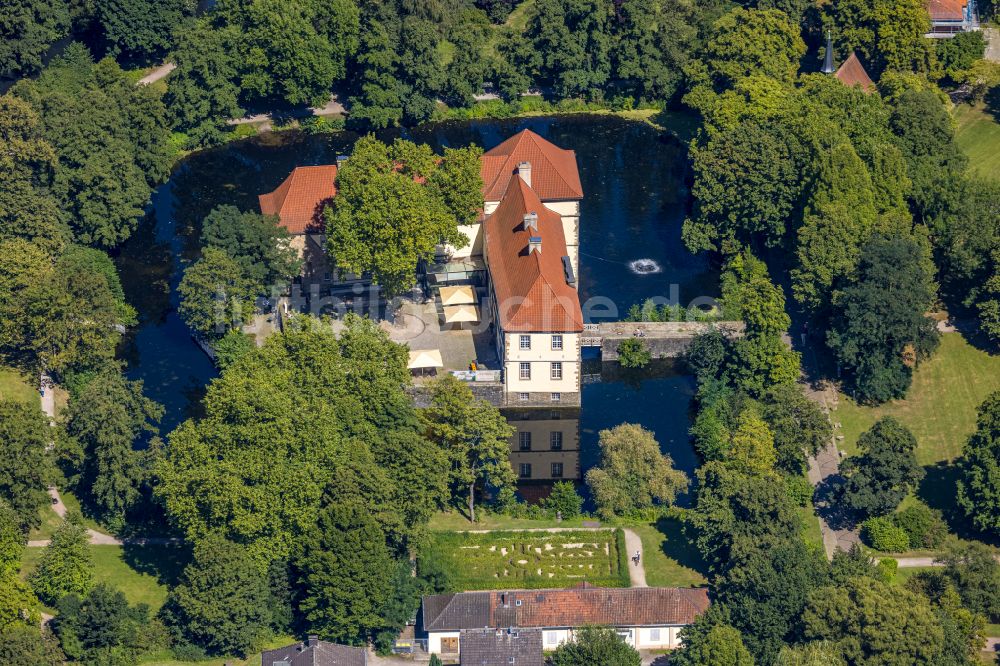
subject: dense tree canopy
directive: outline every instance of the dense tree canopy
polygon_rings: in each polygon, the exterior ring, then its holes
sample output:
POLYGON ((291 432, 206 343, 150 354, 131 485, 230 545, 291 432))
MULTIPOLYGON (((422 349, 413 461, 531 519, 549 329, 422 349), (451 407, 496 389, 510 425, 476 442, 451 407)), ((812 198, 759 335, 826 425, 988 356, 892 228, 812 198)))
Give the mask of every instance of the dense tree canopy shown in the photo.
POLYGON ((172 45, 172 35, 192 6, 188 0, 93 0, 95 18, 105 47, 110 55, 138 62, 150 62, 162 56, 172 45))
POLYGON ((458 230, 458 225, 467 223, 474 217, 482 185, 475 151, 446 151, 442 161, 458 163, 444 169, 428 146, 401 140, 387 146, 370 135, 357 141, 350 158, 337 173, 338 194, 326 214, 329 252, 341 272, 368 273, 389 294, 401 293, 413 287, 418 261, 432 258, 437 245, 445 242, 459 248, 468 244, 468 238, 458 230))
POLYGON ((42 59, 52 44, 65 35, 70 28, 70 18, 66 2, 59 0, 13 0, 4 3, 4 10, 0 19, 0 77, 10 77, 35 73, 42 66, 42 59))
POLYGON ((272 559, 290 556, 299 537, 312 529, 325 491, 336 475, 356 475, 354 484, 334 488, 345 500, 362 498, 370 513, 378 518, 391 544, 400 545, 441 505, 446 493, 444 452, 424 437, 411 402, 402 390, 409 381, 405 348, 395 344, 373 322, 349 317, 339 339, 326 327, 303 320, 301 327, 270 337, 264 345, 240 357, 210 386, 204 401, 205 418, 185 422, 171 434, 165 459, 158 468, 158 490, 171 521, 193 540, 220 529, 232 540, 247 546, 262 568, 272 559))
POLYGON ((827 333, 827 342, 842 369, 846 371, 848 384, 858 400, 865 402, 881 402, 904 395, 910 384, 913 364, 929 355, 937 346, 939 337, 935 324, 924 315, 934 297, 922 250, 916 241, 906 237, 887 238, 877 235, 862 248, 855 281, 844 289, 834 304, 831 330, 827 333))
POLYGON ((286 284, 292 277, 298 274, 300 261, 295 250, 290 247, 290 238, 287 230, 278 224, 278 218, 251 212, 242 212, 234 206, 225 205, 215 208, 202 222, 201 241, 204 247, 212 247, 223 251, 238 264, 243 275, 264 293, 276 286, 286 284))
POLYGON ((89 533, 80 523, 79 516, 68 519, 64 520, 52 536, 50 544, 45 547, 36 569, 30 574, 29 581, 33 590, 44 603, 52 605, 67 594, 85 595, 94 584, 93 575, 93 560, 89 547, 89 533))
POLYGON ((965 443, 960 464, 961 474, 958 484, 958 504, 976 528, 988 533, 1000 534, 1000 392, 995 392, 979 406, 976 432, 965 443))
POLYGON ((45 416, 36 404, 25 404, 0 398, 0 474, 0 495, 16 514, 21 530, 39 526, 39 509, 49 501, 46 490, 51 474, 51 461, 46 449, 53 435, 45 416))
POLYGON ((142 381, 128 381, 120 372, 109 370, 94 377, 71 403, 65 431, 78 447, 82 456, 76 487, 95 514, 106 524, 115 529, 123 529, 128 511, 139 501, 146 475, 145 454, 135 447, 157 431, 156 424, 163 411, 162 407, 142 394, 142 381))
POLYGON ((641 659, 639 653, 620 638, 612 627, 584 627, 576 632, 575 641, 563 643, 551 656, 551 666, 587 666, 593 664, 614 664, 618 666, 639 666, 641 659))

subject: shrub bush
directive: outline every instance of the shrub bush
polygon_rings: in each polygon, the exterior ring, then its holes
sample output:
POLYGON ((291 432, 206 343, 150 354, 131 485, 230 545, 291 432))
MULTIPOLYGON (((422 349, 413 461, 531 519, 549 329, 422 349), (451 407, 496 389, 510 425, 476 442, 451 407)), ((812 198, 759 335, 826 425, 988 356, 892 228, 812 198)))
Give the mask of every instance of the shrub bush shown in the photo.
POLYGON ((801 476, 785 476, 784 478, 786 493, 789 498, 796 506, 803 507, 808 506, 813 496, 814 490, 812 486, 806 478, 801 476))
POLYGON ((877 550, 885 552, 901 552, 907 550, 910 546, 907 534, 903 529, 895 525, 891 517, 887 516, 868 518, 862 525, 862 537, 868 545, 877 550))
POLYGON ((947 528, 939 511, 933 510, 922 503, 916 503, 897 513, 892 516, 893 523, 907 534, 909 544, 911 548, 937 548, 942 544, 947 535, 947 528))
POLYGON ((641 368, 646 366, 651 361, 652 357, 650 352, 644 341, 638 338, 630 338, 622 341, 618 347, 619 361, 622 367, 627 368, 641 368))
POLYGON ((572 519, 578 517, 581 513, 583 500, 577 492, 573 483, 568 481, 555 483, 549 496, 543 502, 544 507, 551 516, 555 517, 559 514, 565 519, 572 519))
POLYGON ((884 582, 888 584, 892 583, 896 575, 898 568, 898 561, 891 558, 884 558, 879 561, 877 566, 879 574, 884 582))

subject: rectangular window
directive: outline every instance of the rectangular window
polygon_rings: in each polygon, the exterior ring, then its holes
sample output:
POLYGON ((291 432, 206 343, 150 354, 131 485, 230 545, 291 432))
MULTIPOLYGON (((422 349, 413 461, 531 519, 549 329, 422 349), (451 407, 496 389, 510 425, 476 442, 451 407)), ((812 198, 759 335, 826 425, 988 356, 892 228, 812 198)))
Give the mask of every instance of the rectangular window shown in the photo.
POLYGON ((532 433, 530 432, 525 432, 521 431, 523 432, 519 432, 519 451, 531 451, 532 433))
POLYGON ((520 362, 519 365, 519 378, 522 380, 531 380, 531 364, 527 362, 520 362))
POLYGON ((562 374, 562 362, 552 362, 551 365, 551 380, 561 380, 563 375, 562 374))
POLYGON ((552 392, 550 398, 551 402, 560 402, 561 400, 561 393, 557 392, 552 392))
POLYGON ((329 282, 331 279, 331 274, 330 272, 326 272, 325 271, 323 280, 329 282))
POLYGON ((558 636, 557 632, 552 631, 548 632, 545 632, 545 643, 548 645, 555 645, 558 640, 558 636))
POLYGON ((554 351, 561 351, 563 348, 563 336, 560 334, 553 334, 551 340, 551 349, 554 351))
POLYGON ((522 392, 518 394, 518 398, 520 402, 528 402, 530 398, 530 397, 529 393, 523 392, 522 392))
POLYGON ((530 335, 519 335, 519 346, 521 350, 531 350, 531 339, 530 335))
POLYGON ((562 450, 563 446, 563 433, 560 431, 555 431, 550 433, 550 449, 554 451, 558 451, 562 450))
POLYGON ((554 478, 561 478, 563 475, 563 463, 551 463, 551 476, 554 478))
POLYGON ((531 478, 531 464, 527 463, 521 463, 519 466, 519 477, 524 479, 531 478))
POLYGON ((655 628, 650 630, 650 642, 660 642, 660 629, 655 628))

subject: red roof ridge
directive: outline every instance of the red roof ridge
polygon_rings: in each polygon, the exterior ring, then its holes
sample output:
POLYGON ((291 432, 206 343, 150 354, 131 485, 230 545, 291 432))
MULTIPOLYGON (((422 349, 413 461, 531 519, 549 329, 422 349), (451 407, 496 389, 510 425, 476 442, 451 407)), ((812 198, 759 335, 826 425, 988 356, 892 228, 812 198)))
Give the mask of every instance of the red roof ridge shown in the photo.
POLYGON ((854 51, 852 51, 850 55, 839 68, 835 74, 836 78, 849 87, 857 85, 861 86, 864 91, 869 92, 875 90, 875 84, 871 79, 854 51))
POLYGON ((486 152, 481 161, 481 168, 484 185, 484 200, 491 201, 502 199, 519 163, 523 161, 532 162, 532 185, 541 199, 578 199, 583 197, 574 151, 560 148, 529 129, 524 129, 486 152))
POLYGON ((297 234, 318 231, 322 228, 321 212, 324 205, 336 195, 337 165, 332 165, 297 166, 276 189, 271 192, 259 195, 259 204, 261 212, 266 215, 278 215, 280 224, 293 234, 297 234))

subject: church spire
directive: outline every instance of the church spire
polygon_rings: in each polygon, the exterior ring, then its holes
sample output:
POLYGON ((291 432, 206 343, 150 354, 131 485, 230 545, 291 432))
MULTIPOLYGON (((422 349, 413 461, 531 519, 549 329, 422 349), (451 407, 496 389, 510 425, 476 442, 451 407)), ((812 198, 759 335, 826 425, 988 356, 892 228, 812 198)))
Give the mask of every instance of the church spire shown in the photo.
POLYGON ((821 72, 825 74, 834 74, 832 37, 830 29, 827 29, 827 41, 824 62, 821 72))

